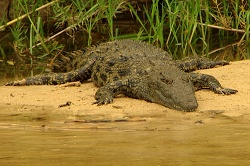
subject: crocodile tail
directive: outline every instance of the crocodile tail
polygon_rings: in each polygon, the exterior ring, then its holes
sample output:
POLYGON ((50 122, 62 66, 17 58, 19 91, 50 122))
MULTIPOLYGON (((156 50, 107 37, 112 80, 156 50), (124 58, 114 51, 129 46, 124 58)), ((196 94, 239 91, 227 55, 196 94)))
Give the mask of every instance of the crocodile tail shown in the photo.
POLYGON ((10 82, 5 84, 5 86, 16 86, 33 85, 54 85, 63 84, 69 82, 73 82, 78 81, 82 82, 89 79, 91 76, 91 70, 85 67, 80 68, 80 69, 65 73, 51 73, 40 75, 35 76, 26 78, 21 80, 15 81, 10 82))

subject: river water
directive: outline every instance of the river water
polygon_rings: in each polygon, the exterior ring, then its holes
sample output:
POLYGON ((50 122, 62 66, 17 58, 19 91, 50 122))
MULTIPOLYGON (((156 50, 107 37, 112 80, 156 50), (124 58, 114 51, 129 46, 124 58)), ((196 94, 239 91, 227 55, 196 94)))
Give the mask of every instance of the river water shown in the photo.
POLYGON ((51 120, 47 120, 42 116, 27 120, 28 115, 23 115, 21 119, 18 115, 7 115, 5 111, 5 115, 1 114, 0 121, 0 133, 1 137, 0 142, 0 165, 3 166, 56 165, 62 166, 67 165, 138 165, 136 166, 144 165, 209 165, 248 165, 250 161, 250 126, 248 122, 233 121, 229 119, 220 120, 208 125, 200 123, 191 123, 188 121, 177 121, 173 119, 162 118, 152 121, 124 122, 96 123, 65 123, 62 119, 54 118, 50 114, 51 120))

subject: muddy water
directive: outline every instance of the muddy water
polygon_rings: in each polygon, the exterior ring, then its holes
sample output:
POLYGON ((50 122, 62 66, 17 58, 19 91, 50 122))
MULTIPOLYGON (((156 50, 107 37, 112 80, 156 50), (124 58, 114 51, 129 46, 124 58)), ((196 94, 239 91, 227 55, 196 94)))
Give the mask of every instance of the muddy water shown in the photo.
POLYGON ((50 114, 50 120, 46 120, 49 115, 10 115, 6 114, 6 109, 5 114, 1 114, 0 122, 0 165, 2 166, 43 165, 138 165, 212 165, 248 165, 250 162, 250 126, 248 121, 241 122, 230 119, 221 119, 215 120, 212 124, 194 123, 188 120, 177 121, 171 118, 159 118, 148 121, 122 122, 98 123, 85 123, 69 121, 64 121, 65 117, 61 116, 50 114))

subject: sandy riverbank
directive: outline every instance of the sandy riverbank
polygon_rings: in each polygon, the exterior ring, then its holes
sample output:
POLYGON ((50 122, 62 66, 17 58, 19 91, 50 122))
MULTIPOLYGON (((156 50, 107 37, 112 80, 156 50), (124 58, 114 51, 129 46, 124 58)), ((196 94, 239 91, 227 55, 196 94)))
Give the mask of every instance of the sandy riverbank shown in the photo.
POLYGON ((130 118, 134 119, 139 118, 150 119, 154 119, 158 117, 171 117, 179 119, 188 119, 194 122, 198 121, 209 122, 216 116, 240 119, 250 120, 250 60, 241 61, 233 62, 229 65, 212 69, 202 70, 198 71, 198 72, 212 75, 218 79, 224 87, 236 89, 240 92, 234 95, 219 95, 207 90, 202 90, 195 93, 199 104, 199 106, 196 112, 189 113, 185 113, 169 109, 163 106, 141 100, 133 99, 123 96, 114 99, 114 103, 102 106, 91 105, 94 100, 94 95, 97 89, 91 81, 83 84, 79 87, 47 86, 33 86, 9 87, 1 86, 0 89, 1 94, 0 99, 1 114, 30 113, 34 112, 35 113, 40 112, 66 115, 70 119, 82 117, 87 117, 90 119, 119 119, 130 118), (68 102, 72 102, 71 106, 59 107, 68 102), (1 112, 5 110, 9 112, 1 112))

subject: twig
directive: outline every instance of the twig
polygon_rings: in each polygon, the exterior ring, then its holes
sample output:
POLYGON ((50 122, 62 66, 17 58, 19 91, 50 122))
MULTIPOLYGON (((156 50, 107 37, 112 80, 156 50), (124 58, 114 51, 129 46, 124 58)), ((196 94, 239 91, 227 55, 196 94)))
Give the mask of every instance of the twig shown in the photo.
POLYGON ((61 87, 71 87, 75 86, 76 87, 80 87, 81 86, 81 82, 79 81, 75 82, 68 82, 64 84, 58 85, 61 87))
POLYGON ((65 107, 69 106, 73 104, 71 101, 68 101, 64 104, 60 104, 58 107, 58 108, 65 107))
MULTIPOLYGON (((79 23, 76 23, 66 28, 61 31, 50 37, 43 41, 46 42, 47 42, 53 39, 63 33, 76 27, 77 26, 79 26, 79 23)), ((99 10, 99 9, 95 11, 92 15, 85 18, 86 19, 92 16, 97 14, 99 10)), ((35 45, 31 48, 34 48, 42 44, 40 43, 39 43, 35 45)), ((84 31, 88 32, 87 29, 83 28, 84 31)), ((96 7, 100 5, 96 4, 95 7, 96 5, 96 7)))
POLYGON ((236 42, 225 46, 211 51, 207 54, 210 55, 216 52, 227 48, 230 47, 237 45, 240 45, 238 44, 243 42, 241 41, 237 42, 236 42))
POLYGON ((12 20, 5 25, 1 26, 0 27, 0 31, 10 25, 18 21, 23 19, 34 12, 38 11, 47 7, 50 6, 56 2, 60 1, 61 0, 56 0, 54 1, 53 1, 42 6, 33 11, 27 13, 13 20, 12 20))
MULTIPOLYGON (((77 27, 77 24, 73 24, 75 25, 72 25, 66 28, 61 31, 50 37, 45 40, 44 39, 44 43, 45 43, 51 40, 57 36, 58 36, 66 31, 67 31, 75 27, 76 25, 77 27)), ((34 48, 42 44, 41 42, 37 44, 33 46, 31 47, 34 48)))
POLYGON ((230 31, 242 33, 243 33, 247 32, 243 29, 241 29, 227 28, 215 25, 207 24, 203 23, 199 23, 197 24, 201 25, 213 28, 218 29, 220 29, 230 31))

